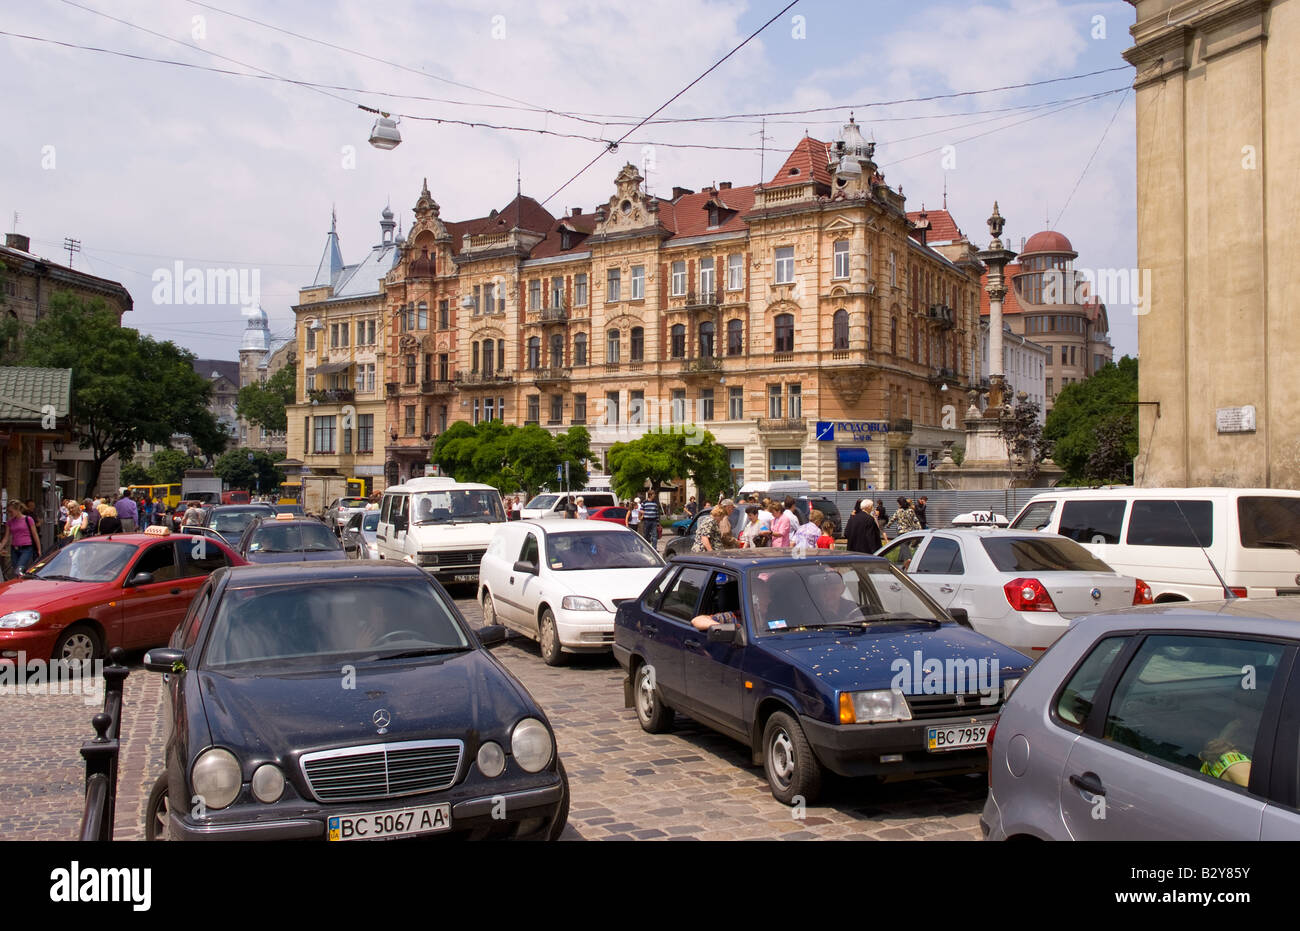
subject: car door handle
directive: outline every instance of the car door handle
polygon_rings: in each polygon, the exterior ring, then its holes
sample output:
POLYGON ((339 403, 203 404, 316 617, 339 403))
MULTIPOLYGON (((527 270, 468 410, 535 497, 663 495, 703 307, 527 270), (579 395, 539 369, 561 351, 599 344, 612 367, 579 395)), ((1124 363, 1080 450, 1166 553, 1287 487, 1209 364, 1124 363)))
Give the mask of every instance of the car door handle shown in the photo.
POLYGON ((945 584, 939 587, 939 591, 943 593, 951 593, 955 590, 950 586, 945 584))
POLYGON ((170 589, 170 594, 177 595, 181 594, 182 589, 178 588, 170 589))
POLYGON ((657 626, 653 624, 645 624, 643 627, 643 632, 649 636, 653 636, 657 634, 657 626))
POLYGON ((1086 772, 1080 775, 1071 775, 1069 778, 1070 783, 1082 791, 1095 796, 1105 796, 1106 792, 1099 777, 1094 773, 1086 772))
POLYGON ((701 644, 699 640, 692 638, 688 638, 684 640, 684 646, 689 649, 699 648, 701 644))
POLYGON ((512 576, 510 577, 509 578, 509 584, 513 585, 515 581, 514 577, 512 576))

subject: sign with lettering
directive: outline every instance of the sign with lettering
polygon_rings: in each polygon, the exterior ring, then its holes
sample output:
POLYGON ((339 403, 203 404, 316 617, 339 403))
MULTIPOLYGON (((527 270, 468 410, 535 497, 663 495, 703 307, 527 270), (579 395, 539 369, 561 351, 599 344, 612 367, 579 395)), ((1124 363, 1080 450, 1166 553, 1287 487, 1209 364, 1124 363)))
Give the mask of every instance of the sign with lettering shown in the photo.
POLYGON ((877 435, 883 436, 889 432, 889 424, 885 421, 817 421, 815 431, 816 441, 823 442, 835 441, 838 433, 841 441, 853 440, 859 442, 865 442, 877 435))
POLYGON ((1221 434, 1242 433, 1256 432, 1256 410, 1252 404, 1240 407, 1218 408, 1216 414, 1217 432, 1221 434))

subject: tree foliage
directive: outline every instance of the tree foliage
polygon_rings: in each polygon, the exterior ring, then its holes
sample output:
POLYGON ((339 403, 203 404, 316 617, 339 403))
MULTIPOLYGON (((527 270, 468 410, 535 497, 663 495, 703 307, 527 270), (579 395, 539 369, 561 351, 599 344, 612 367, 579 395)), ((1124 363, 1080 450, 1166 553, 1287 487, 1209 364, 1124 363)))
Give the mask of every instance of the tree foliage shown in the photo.
POLYGON ((556 468, 567 461, 569 465, 569 488, 583 488, 589 478, 585 462, 590 456, 590 437, 584 426, 573 426, 567 432, 555 435, 534 423, 520 427, 493 420, 473 425, 463 422, 454 423, 438 437, 431 451, 431 458, 443 472, 462 482, 477 482, 491 485, 504 493, 511 493, 521 490, 531 497, 544 487, 560 489, 556 468))
POLYGON ((256 383, 242 387, 237 395, 236 408, 238 415, 250 423, 274 432, 286 431, 287 427, 287 406, 295 402, 295 386, 296 371, 294 367, 286 366, 272 375, 264 384, 256 383))
POLYGON ((1086 380, 1065 387, 1056 398, 1053 409, 1048 417, 1044 435, 1053 443, 1054 459, 1065 471, 1064 484, 1094 484, 1123 483, 1129 481, 1128 468, 1137 453, 1138 360, 1125 355, 1117 364, 1108 364, 1086 380))
POLYGON ((663 486, 684 478, 692 479, 704 499, 716 498, 731 482, 728 453, 707 430, 691 435, 676 431, 652 431, 631 442, 613 444, 608 455, 613 490, 623 499, 641 495, 649 482, 651 496, 657 498, 663 486))
POLYGON ((18 365, 73 369, 71 416, 81 447, 93 451, 87 488, 96 486, 103 463, 116 454, 126 461, 141 443, 166 445, 174 433, 185 433, 212 446, 213 436, 221 431, 208 406, 211 386, 193 370, 193 355, 168 341, 160 342, 119 325, 119 317, 100 299, 86 300, 66 292, 56 292, 50 300, 48 313, 28 329, 19 349, 18 365))
POLYGON ((182 483, 185 470, 202 467, 202 463, 185 451, 167 448, 158 450, 153 454, 147 474, 152 480, 152 484, 182 483))
POLYGON ((230 488, 252 490, 259 488, 264 492, 281 484, 285 478, 284 473, 276 466, 275 461, 267 451, 255 450, 240 447, 225 453, 216 460, 214 471, 230 488))
POLYGON ((1040 404, 1025 397, 1020 397, 1013 408, 1000 420, 1000 433, 1016 471, 1023 477, 1027 484, 1032 485, 1039 475, 1041 462, 1051 455, 1051 443, 1043 437, 1043 427, 1039 424, 1040 404))
POLYGON ((157 484, 154 480, 150 469, 133 461, 128 461, 122 464, 120 472, 120 483, 124 486, 152 484, 157 484))

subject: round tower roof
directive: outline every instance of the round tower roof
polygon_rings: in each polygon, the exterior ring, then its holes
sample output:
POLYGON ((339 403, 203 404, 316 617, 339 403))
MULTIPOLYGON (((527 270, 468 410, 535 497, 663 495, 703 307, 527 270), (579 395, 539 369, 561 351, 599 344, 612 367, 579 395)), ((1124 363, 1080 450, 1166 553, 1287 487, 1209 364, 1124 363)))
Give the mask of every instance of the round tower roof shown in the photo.
POLYGON ((1066 236, 1056 231, 1046 230, 1036 233, 1027 240, 1021 251, 1021 255, 1033 253, 1066 253, 1077 254, 1066 236))

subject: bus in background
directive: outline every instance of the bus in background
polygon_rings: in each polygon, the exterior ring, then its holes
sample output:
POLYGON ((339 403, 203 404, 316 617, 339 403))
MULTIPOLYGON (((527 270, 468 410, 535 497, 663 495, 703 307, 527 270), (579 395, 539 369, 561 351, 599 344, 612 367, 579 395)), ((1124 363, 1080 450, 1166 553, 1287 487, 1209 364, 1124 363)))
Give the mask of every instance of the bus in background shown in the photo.
POLYGON ((348 477, 346 484, 346 493, 343 497, 358 497, 363 498, 367 496, 367 480, 363 478, 353 477, 348 477))
POLYGON ((280 492, 276 502, 278 504, 285 505, 302 504, 303 500, 303 484, 299 481, 285 481, 280 487, 280 492))
POLYGON ((156 501, 161 501, 169 508, 176 508, 182 499, 181 492, 181 483, 169 483, 167 484, 141 484, 128 486, 128 490, 133 497, 143 494, 150 496, 156 501))

